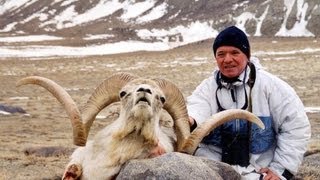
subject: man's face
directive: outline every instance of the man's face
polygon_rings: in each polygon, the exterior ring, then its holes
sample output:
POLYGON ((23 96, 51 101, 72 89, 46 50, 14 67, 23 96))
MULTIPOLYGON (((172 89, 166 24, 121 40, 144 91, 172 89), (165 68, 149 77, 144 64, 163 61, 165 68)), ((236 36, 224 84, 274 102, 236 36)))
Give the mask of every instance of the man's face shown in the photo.
POLYGON ((239 76, 247 65, 248 59, 246 55, 239 49, 235 47, 231 46, 222 46, 217 49, 216 54, 216 60, 221 73, 225 76, 229 78, 231 78, 239 76))

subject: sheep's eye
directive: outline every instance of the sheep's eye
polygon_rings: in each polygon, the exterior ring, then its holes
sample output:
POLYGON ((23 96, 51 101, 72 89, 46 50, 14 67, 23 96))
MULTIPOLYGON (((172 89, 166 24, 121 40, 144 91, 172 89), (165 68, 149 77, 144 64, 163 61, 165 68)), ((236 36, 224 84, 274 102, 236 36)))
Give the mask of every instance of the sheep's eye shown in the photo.
POLYGON ((164 104, 165 102, 166 101, 164 97, 160 97, 160 101, 164 104))
POLYGON ((120 94, 120 98, 124 97, 127 93, 125 91, 121 91, 120 94))

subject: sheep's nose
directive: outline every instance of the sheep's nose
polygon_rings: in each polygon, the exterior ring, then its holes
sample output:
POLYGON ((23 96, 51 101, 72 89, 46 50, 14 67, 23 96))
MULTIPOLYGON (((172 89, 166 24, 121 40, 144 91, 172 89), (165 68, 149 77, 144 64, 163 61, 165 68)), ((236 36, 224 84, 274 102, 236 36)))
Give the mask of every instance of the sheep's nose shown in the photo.
POLYGON ((151 90, 149 88, 145 88, 141 87, 136 91, 139 92, 145 92, 151 94, 152 94, 151 90))

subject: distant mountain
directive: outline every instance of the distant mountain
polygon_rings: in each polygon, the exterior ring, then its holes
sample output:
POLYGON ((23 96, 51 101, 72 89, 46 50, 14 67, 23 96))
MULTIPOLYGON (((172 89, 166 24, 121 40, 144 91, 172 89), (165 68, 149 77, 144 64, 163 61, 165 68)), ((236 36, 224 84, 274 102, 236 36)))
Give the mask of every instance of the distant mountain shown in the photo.
POLYGON ((57 41, 62 45, 71 45, 76 46, 127 41, 158 42, 166 42, 172 46, 190 43, 210 38, 215 37, 220 30, 226 26, 235 25, 242 29, 250 36, 272 37, 276 36, 305 37, 320 37, 320 0, 249 0, 245 1, 235 0, 0 0, 0 37, 34 35, 47 35, 70 40, 61 42, 57 41))

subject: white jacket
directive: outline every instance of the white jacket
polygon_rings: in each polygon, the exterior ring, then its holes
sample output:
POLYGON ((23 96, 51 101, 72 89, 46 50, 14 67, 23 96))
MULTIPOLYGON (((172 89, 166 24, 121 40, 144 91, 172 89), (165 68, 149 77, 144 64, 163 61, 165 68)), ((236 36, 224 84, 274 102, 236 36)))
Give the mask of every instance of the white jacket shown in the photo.
MULTIPOLYGON (((260 154, 250 154, 250 163, 257 172, 261 168, 268 167, 283 179, 282 174, 286 169, 293 174, 297 174, 298 168, 302 162, 304 154, 307 149, 307 145, 311 135, 310 123, 304 110, 304 106, 292 87, 282 80, 275 76, 263 70, 261 66, 256 58, 251 58, 251 62, 256 66, 256 78, 254 86, 252 89, 252 112, 259 117, 270 117, 273 122, 273 129, 276 134, 276 141, 275 146, 260 154)), ((218 111, 215 93, 217 88, 216 77, 218 70, 215 70, 213 75, 203 81, 187 99, 188 114, 196 120, 197 124, 200 124, 218 111)), ((236 88, 235 97, 236 95, 236 102, 233 101, 230 95, 230 90, 223 88, 218 92, 218 97, 221 105, 226 109, 237 108, 241 108, 245 102, 244 92, 244 88, 236 88)), ((221 159, 221 154, 217 153, 212 159, 221 159)), ((250 68, 246 68, 247 74, 250 72, 250 68)), ((249 87, 246 83, 246 89, 249 93, 249 87)), ((244 71, 239 77, 243 79, 244 71)), ((221 152, 217 146, 213 148, 221 152)), ((229 84, 223 84, 225 87, 229 84)), ((245 81, 247 83, 248 76, 245 81)))

